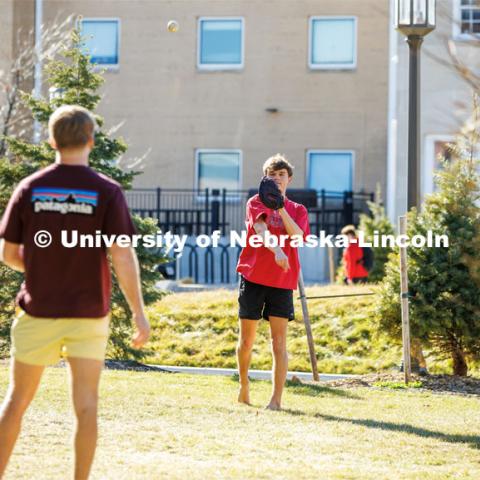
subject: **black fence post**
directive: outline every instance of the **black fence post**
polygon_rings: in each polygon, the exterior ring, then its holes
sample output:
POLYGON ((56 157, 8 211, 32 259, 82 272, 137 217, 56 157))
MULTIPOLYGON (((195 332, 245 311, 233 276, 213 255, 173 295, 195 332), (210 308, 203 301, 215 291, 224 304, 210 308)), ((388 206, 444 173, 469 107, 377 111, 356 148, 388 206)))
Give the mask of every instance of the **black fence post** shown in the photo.
POLYGON ((220 283, 230 283, 230 261, 228 249, 228 246, 220 245, 221 249, 220 260, 220 283))
POLYGON ((345 191, 344 194, 343 206, 344 214, 344 225, 354 224, 353 223, 353 215, 354 211, 353 198, 353 192, 351 191, 345 191))
POLYGON ((226 196, 227 192, 225 188, 223 188, 222 191, 222 234, 225 235, 227 234, 226 229, 226 196))
POLYGON ((326 221, 327 223, 326 206, 326 202, 325 189, 321 189, 321 228, 318 224, 317 227, 317 235, 320 235, 320 230, 327 230, 326 221))
POLYGON ((219 200, 220 190, 218 189, 212 189, 211 215, 211 232, 219 229, 220 215, 220 204, 219 200))
POLYGON ((185 246, 190 248, 190 250, 188 260, 189 273, 189 277, 191 278, 193 277, 195 283, 199 282, 198 256, 198 254, 196 250, 196 245, 190 245, 188 244, 185 246))
POLYGON ((160 223, 160 219, 161 203, 161 189, 162 188, 158 187, 156 189, 156 216, 158 223, 160 223))
POLYGON ((205 251, 204 262, 205 260, 205 283, 209 283, 214 284, 215 282, 215 269, 214 258, 213 247, 209 246, 205 251))
POLYGON ((205 188, 205 232, 209 230, 210 220, 210 214, 209 216, 210 209, 209 190, 208 188, 205 188))

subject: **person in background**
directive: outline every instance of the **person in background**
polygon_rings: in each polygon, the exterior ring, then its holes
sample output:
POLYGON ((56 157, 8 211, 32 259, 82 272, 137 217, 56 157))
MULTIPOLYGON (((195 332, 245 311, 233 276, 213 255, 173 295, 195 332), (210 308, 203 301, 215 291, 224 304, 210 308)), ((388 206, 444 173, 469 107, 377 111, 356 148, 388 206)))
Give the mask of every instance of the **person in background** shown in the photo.
POLYGON ((368 271, 364 263, 364 251, 358 244, 358 239, 354 225, 347 225, 341 230, 341 234, 347 236, 349 240, 349 245, 344 249, 343 254, 344 276, 344 283, 350 285, 360 283, 366 283, 368 279, 368 271))

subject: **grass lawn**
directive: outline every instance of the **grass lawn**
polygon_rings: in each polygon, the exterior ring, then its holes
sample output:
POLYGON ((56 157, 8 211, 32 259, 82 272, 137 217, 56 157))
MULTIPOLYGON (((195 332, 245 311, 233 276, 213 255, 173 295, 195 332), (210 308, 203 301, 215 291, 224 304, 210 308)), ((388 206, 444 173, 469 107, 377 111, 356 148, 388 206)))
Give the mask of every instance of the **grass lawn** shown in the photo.
MULTIPOLYGON (((146 359, 148 363, 213 367, 236 368, 235 349, 238 336, 238 314, 237 291, 215 290, 216 291, 169 294, 156 304, 147 309, 153 327, 150 345, 151 350, 146 359)), ((308 301, 319 371, 325 373, 350 373, 359 374, 390 370, 401 362, 401 347, 380 334, 374 318, 374 295, 353 297, 325 299, 308 301)), ((309 371, 310 367, 307 343, 300 302, 296 300, 295 305, 297 319, 289 324, 288 345, 290 359, 289 370, 309 371)), ((260 321, 252 362, 252 368, 271 369, 268 322, 260 321)), ((351 287, 335 286, 315 286, 307 288, 307 296, 374 292, 376 287, 368 285, 351 287)), ((452 373, 447 361, 439 362, 427 357, 431 373, 452 373)))
MULTIPOLYGON (((252 382, 253 407, 242 406, 235 403, 237 387, 233 379, 147 372, 105 371, 102 383, 102 401, 100 413, 100 439, 92 479, 278 479, 479 479, 480 473, 479 398, 437 394, 416 390, 337 389, 305 385, 288 386, 284 400, 286 412, 269 412, 262 409, 269 397, 269 382, 252 382)), ((6 480, 69 478, 71 466, 70 435, 72 429, 65 368, 48 368, 40 390, 25 419, 23 432, 7 472, 6 480)), ((0 368, 0 396, 4 395, 7 379, 7 368, 3 364, 0 368)))

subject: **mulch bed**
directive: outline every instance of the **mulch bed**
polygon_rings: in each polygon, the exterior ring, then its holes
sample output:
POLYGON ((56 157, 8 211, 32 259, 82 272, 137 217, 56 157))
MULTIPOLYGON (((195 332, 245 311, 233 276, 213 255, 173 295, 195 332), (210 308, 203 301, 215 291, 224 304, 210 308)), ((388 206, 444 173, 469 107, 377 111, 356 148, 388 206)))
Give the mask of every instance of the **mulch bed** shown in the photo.
MULTIPOLYGON (((421 376, 413 374, 411 377, 411 382, 421 382, 423 386, 416 388, 410 390, 418 390, 429 391, 437 393, 445 393, 465 395, 473 395, 480 396, 480 378, 470 377, 461 377, 450 375, 433 375, 421 376)), ((378 382, 395 382, 397 383, 404 382, 404 375, 401 373, 382 373, 378 374, 370 374, 364 375, 354 378, 349 378, 338 380, 329 381, 324 383, 325 386, 343 388, 371 387, 374 388, 391 388, 389 387, 379 387, 375 385, 378 382)))
MULTIPOLYGON (((422 387, 411 388, 411 390, 428 391, 439 393, 444 393, 464 395, 473 395, 480 396, 480 378, 470 377, 461 377, 450 375, 434 375, 420 376, 412 373, 411 382, 422 382, 422 387)), ((324 382, 320 382, 322 386, 341 388, 350 388, 367 387, 379 389, 392 387, 379 387, 374 384, 381 382, 404 383, 404 377, 403 373, 393 372, 391 373, 368 374, 353 378, 348 378, 324 382)), ((134 361, 123 361, 107 360, 104 366, 108 369, 115 370, 148 371, 153 371, 171 373, 173 372, 154 366, 150 366, 134 361)))
POLYGON ((139 371, 144 372, 153 371, 167 373, 173 373, 173 372, 159 367, 146 365, 136 361, 130 360, 123 360, 125 361, 117 360, 105 360, 105 368, 109 370, 118 370, 139 371))

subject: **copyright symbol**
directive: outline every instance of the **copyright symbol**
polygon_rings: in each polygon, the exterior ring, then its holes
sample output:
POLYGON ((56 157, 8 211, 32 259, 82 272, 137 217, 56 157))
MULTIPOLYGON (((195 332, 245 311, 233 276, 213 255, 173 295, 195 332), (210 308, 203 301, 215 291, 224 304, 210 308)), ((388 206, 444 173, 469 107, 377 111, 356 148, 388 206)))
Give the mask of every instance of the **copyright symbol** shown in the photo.
POLYGON ((45 230, 41 230, 36 233, 34 237, 34 241, 36 245, 37 246, 41 248, 45 248, 49 246, 50 245, 52 241, 52 237, 50 233, 49 232, 45 230))

